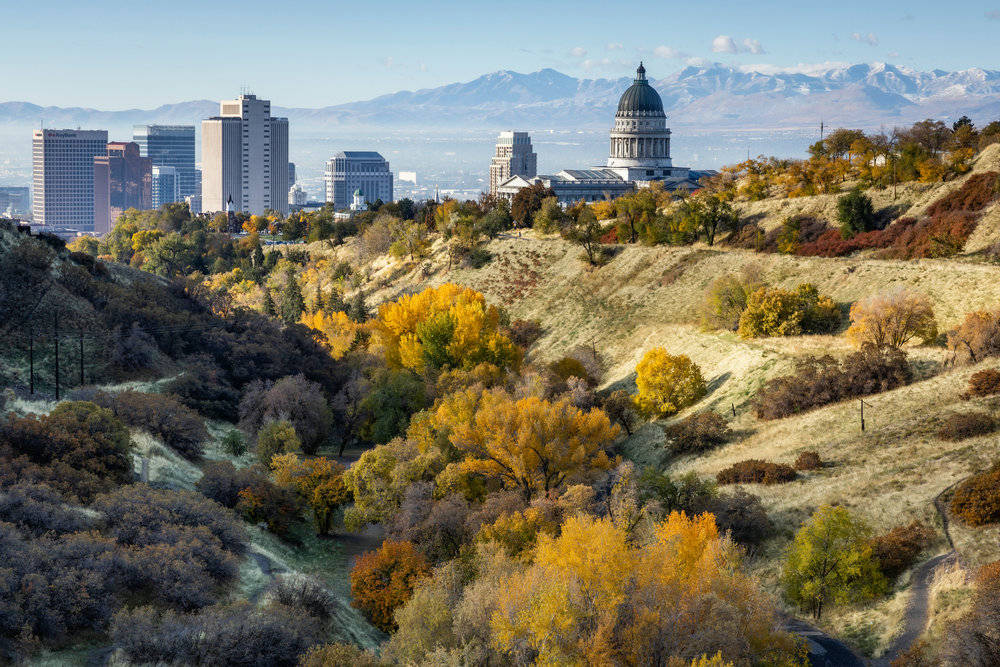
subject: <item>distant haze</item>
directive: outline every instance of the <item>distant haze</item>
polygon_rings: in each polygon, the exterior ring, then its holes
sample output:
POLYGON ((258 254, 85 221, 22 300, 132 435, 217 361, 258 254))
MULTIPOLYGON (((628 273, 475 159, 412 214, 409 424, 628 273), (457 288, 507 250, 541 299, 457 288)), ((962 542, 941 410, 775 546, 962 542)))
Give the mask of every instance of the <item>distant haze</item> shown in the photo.
MULTIPOLYGON (((473 187, 486 175, 494 137, 499 130, 515 128, 531 132, 541 172, 590 165, 606 158, 606 139, 618 98, 631 79, 578 79, 548 68, 528 74, 501 70, 470 81, 423 90, 394 93, 369 100, 314 109, 281 107, 280 100, 272 99, 272 113, 290 118, 291 154, 305 189, 318 196, 324 160, 335 150, 366 148, 382 151, 394 170, 416 171, 420 183, 438 182, 443 186, 473 187)), ((814 73, 756 72, 717 63, 683 69, 652 81, 662 97, 673 133, 674 162, 707 169, 744 158, 747 154, 804 155, 807 145, 818 138, 818 125, 889 129, 929 117, 953 120, 964 114, 981 124, 1000 117, 1000 72, 980 69, 922 72, 886 64, 842 66, 814 73)), ((44 121, 46 127, 107 128, 114 139, 129 139, 134 123, 196 124, 219 110, 217 101, 199 100, 166 105, 150 110, 103 111, 70 107, 41 107, 25 102, 0 102, 0 183, 25 182, 30 170, 30 130, 44 121)))

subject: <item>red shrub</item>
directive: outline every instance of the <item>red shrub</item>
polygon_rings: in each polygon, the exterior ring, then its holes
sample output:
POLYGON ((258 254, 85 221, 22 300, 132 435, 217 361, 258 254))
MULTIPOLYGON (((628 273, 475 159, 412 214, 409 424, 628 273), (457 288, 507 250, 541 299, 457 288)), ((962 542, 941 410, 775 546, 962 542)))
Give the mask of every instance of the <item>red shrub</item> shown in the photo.
POLYGON ((1000 175, 996 172, 987 172, 972 176, 957 190, 935 201, 927 210, 927 214, 932 217, 945 213, 956 211, 978 212, 986 208, 1000 193, 1000 175))
POLYGON ((994 465, 990 470, 972 477, 961 483, 956 489, 951 502, 951 511, 969 524, 975 526, 995 523, 1000 520, 1000 466, 994 465))
POLYGON ((797 458, 794 464, 794 469, 798 471, 816 470, 822 467, 823 463, 818 453, 811 451, 807 451, 801 453, 797 458))
POLYGON ((934 530, 919 521, 914 521, 910 524, 897 526, 887 533, 883 535, 875 537, 871 542, 873 554, 876 558, 883 573, 889 580, 894 579, 911 567, 921 552, 929 546, 935 535, 934 530))
POLYGON ((751 459, 739 462, 721 471, 717 475, 718 484, 747 483, 775 484, 789 482, 797 478, 797 474, 793 468, 785 464, 778 464, 767 461, 751 459))
POLYGON ((969 382, 969 394, 976 396, 985 396, 1000 393, 1000 370, 994 369, 985 369, 972 375, 969 382))
POLYGON ((996 422, 989 414, 978 412, 954 414, 944 420, 937 433, 938 437, 944 440, 958 441, 981 435, 992 433, 996 428, 996 422))

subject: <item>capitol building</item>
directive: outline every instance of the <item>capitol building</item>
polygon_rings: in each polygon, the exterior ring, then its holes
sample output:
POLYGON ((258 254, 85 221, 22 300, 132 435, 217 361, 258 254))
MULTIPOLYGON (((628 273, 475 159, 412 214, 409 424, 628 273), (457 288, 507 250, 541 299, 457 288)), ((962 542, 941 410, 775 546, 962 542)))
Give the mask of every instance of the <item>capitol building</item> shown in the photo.
POLYGON ((492 193, 510 200, 520 189, 539 183, 553 190, 561 204, 570 205, 581 200, 589 202, 612 199, 637 188, 647 187, 654 181, 661 181, 667 190, 692 190, 699 187, 698 179, 713 172, 673 166, 670 153, 671 132, 666 123, 666 118, 660 96, 647 80, 644 66, 640 62, 633 84, 621 95, 610 134, 609 156, 606 164, 585 169, 566 169, 552 175, 536 175, 532 173, 519 173, 513 168, 509 169, 510 177, 495 186, 492 193))

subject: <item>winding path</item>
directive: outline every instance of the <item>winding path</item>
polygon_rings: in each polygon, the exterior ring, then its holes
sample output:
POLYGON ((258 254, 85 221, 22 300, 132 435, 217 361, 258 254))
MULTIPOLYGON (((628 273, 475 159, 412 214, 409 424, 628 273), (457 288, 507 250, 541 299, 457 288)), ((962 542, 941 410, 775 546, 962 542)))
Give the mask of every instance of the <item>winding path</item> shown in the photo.
POLYGON ((783 629, 806 639, 810 667, 864 667, 866 663, 849 646, 808 623, 800 619, 789 616, 785 616, 782 623, 783 629))

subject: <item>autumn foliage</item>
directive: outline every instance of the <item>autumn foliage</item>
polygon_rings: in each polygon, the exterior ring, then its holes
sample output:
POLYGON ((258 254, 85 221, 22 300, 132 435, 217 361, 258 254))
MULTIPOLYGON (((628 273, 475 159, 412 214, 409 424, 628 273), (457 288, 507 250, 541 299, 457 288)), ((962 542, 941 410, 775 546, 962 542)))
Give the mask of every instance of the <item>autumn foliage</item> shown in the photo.
POLYGON ((923 342, 932 342, 937 337, 937 328, 930 300, 924 295, 903 289, 876 295, 858 301, 853 304, 850 311, 851 325, 845 334, 856 346, 861 347, 867 342, 877 346, 887 346, 899 348, 915 337, 920 337, 923 342))
POLYGON ((748 483, 757 483, 766 485, 783 483, 793 481, 797 476, 794 468, 785 464, 780 464, 761 460, 751 459, 736 463, 716 474, 717 481, 721 484, 748 483))
POLYGON ((977 526, 1000 522, 1000 465, 995 465, 988 470, 972 477, 959 484, 955 491, 951 501, 951 511, 970 525, 977 526))
POLYGON ((360 609, 373 624, 388 633, 395 629, 394 611, 409 599, 419 582, 430 574, 430 566, 412 543, 386 540, 378 550, 365 553, 358 559, 351 572, 352 605, 360 609))
POLYGON ((698 366, 685 355, 670 355, 663 347, 657 347, 646 352, 636 368, 636 383, 638 390, 635 401, 639 410, 649 415, 660 416, 672 414, 696 402, 706 394, 707 390, 705 381, 698 366))
POLYGON ((483 295, 473 290, 449 283, 381 305, 377 319, 371 324, 390 367, 411 369, 418 372, 425 369, 458 368, 470 368, 484 362, 491 363, 501 368, 517 368, 521 359, 521 352, 506 335, 500 332, 500 311, 494 306, 488 306, 483 295))
POLYGON ((776 288, 760 287, 748 296, 746 308, 739 317, 738 333, 743 338, 749 338, 773 336, 793 336, 805 333, 827 333, 836 328, 840 320, 840 311, 837 305, 828 297, 819 294, 815 286, 804 282, 793 291, 776 288))

